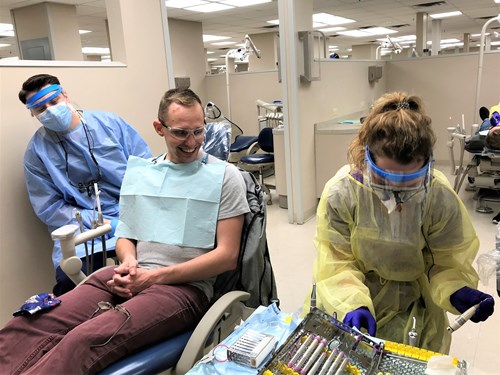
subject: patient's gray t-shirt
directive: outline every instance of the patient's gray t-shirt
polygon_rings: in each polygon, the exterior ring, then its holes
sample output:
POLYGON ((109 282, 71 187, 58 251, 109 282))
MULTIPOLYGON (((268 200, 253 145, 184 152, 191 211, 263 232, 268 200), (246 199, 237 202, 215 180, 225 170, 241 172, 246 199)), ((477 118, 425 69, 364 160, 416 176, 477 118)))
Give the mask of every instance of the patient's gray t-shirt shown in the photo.
MULTIPOLYGON (((212 250, 188 247, 183 247, 153 242, 148 242, 138 241, 137 246, 137 258, 140 267, 148 269, 154 269, 177 264, 184 262, 201 255, 212 250)), ((218 220, 226 219, 244 214, 250 211, 246 197, 246 186, 241 174, 235 166, 231 164, 226 164, 225 172, 221 194, 221 200, 218 215, 218 220)), ((210 301, 213 295, 213 284, 216 277, 209 278, 211 279, 191 282, 189 284, 200 288, 207 296, 210 301)), ((208 163, 221 162, 209 155, 208 163)))

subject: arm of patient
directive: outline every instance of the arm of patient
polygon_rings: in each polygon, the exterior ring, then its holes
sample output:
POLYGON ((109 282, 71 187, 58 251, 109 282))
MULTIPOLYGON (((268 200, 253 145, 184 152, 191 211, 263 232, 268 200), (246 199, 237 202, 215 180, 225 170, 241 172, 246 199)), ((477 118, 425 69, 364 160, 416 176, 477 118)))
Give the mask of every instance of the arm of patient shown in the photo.
POLYGON ((171 266, 148 270, 137 267, 135 243, 127 239, 120 238, 117 243, 116 250, 118 257, 122 263, 116 268, 112 280, 108 281, 108 285, 112 288, 113 292, 125 298, 129 298, 150 286, 154 284, 177 284, 206 279, 235 268, 238 260, 240 241, 244 217, 239 216, 217 221, 216 241, 217 246, 211 251, 183 263, 171 266))

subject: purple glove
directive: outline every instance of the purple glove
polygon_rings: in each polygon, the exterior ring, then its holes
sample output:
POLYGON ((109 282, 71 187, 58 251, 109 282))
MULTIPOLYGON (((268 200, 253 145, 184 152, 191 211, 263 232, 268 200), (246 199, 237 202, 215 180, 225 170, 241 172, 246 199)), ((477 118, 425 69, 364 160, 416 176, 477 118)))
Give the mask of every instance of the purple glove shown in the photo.
POLYGON ((361 307, 348 313, 347 313, 343 321, 343 323, 351 327, 355 327, 361 330, 361 328, 366 328, 370 336, 375 336, 376 332, 376 322, 374 318, 370 312, 367 307, 361 307))
POLYGON ((471 307, 479 303, 480 303, 475 313, 471 318, 473 322, 477 323, 481 321, 485 321, 488 317, 492 315, 494 310, 494 301, 493 297, 478 290, 467 287, 462 287, 462 288, 453 293, 450 297, 450 303, 461 313, 463 313, 471 307))

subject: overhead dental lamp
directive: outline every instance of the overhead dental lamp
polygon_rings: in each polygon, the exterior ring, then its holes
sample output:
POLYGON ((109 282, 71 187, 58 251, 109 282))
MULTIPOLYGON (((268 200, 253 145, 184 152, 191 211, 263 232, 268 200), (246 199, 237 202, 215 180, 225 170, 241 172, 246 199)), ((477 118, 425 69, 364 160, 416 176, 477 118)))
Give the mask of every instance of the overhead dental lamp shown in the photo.
POLYGON ((255 54, 257 58, 261 58, 261 53, 259 49, 258 50, 248 34, 244 37, 244 47, 236 49, 232 49, 227 52, 225 56, 226 74, 226 81, 227 103, 227 110, 228 118, 231 119, 231 107, 230 98, 229 75, 229 59, 234 60, 234 63, 248 63, 250 54, 255 54))
POLYGON ((379 50, 382 48, 389 49, 391 53, 399 54, 402 52, 402 48, 403 49, 399 43, 393 41, 389 36, 390 35, 386 35, 386 39, 382 41, 380 45, 377 47, 376 52, 376 60, 380 60, 380 55, 379 50))

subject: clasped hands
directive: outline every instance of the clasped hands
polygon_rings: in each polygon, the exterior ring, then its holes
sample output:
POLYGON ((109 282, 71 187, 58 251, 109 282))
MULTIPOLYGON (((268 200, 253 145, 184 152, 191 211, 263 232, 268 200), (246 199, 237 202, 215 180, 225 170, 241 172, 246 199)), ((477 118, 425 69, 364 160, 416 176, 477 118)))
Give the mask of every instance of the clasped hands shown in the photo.
POLYGON ((138 267, 138 263, 136 259, 132 257, 128 257, 121 264, 114 269, 114 273, 112 279, 107 282, 108 285, 113 293, 121 297, 130 298, 137 294, 151 285, 153 284, 151 283, 148 270, 138 267))

